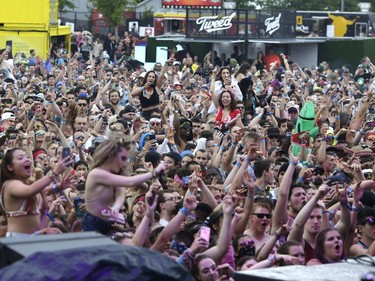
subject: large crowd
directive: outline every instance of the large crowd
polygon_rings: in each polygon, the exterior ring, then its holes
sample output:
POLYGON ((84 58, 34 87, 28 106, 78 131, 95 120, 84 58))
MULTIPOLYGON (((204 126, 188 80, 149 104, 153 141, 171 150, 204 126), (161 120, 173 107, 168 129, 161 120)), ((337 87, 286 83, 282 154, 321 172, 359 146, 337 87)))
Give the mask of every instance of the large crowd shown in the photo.
POLYGON ((193 54, 188 45, 184 45, 182 50, 170 49, 167 61, 156 63, 151 71, 133 59, 135 36, 126 32, 118 41, 111 32, 103 43, 89 34, 79 34, 73 39, 75 45, 70 53, 63 44, 54 44, 45 60, 32 49, 29 54, 13 53, 8 46, 0 51, 0 87, 1 103, 0 152, 1 156, 0 187, 0 236, 10 238, 95 230, 123 244, 139 246, 165 254, 192 273, 197 280, 232 280, 234 272, 288 265, 312 265, 338 262, 346 257, 366 254, 375 256, 375 77, 375 66, 368 57, 361 59, 358 66, 344 65, 333 70, 326 61, 315 66, 301 67, 289 54, 276 54, 272 47, 267 47, 265 53, 259 52, 255 60, 248 60, 236 45, 231 56, 211 51, 202 58, 193 54))

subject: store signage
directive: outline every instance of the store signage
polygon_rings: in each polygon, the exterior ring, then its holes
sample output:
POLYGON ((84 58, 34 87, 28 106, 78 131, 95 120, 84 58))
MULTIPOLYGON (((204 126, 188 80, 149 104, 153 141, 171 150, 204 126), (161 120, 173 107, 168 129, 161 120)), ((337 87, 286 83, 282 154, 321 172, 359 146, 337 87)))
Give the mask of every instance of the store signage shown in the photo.
POLYGON ((236 13, 233 13, 229 16, 220 17, 218 16, 210 16, 198 18, 196 21, 196 24, 201 25, 199 32, 204 31, 208 32, 208 33, 216 31, 224 30, 228 29, 232 27, 232 18, 236 16, 236 13))
POLYGON ((275 32, 280 28, 280 24, 281 14, 280 12, 278 16, 276 16, 267 18, 264 23, 266 27, 266 34, 267 32, 270 36, 271 35, 275 32))

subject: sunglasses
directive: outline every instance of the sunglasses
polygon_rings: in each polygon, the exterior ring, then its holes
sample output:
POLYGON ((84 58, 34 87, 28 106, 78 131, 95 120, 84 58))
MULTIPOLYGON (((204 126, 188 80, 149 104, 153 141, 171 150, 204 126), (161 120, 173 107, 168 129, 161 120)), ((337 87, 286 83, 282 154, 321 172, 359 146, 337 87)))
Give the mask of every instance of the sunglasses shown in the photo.
POLYGON ((253 216, 254 214, 257 218, 261 219, 265 219, 263 218, 267 219, 271 219, 271 214, 257 213, 253 213, 253 216))
POLYGON ((267 137, 272 140, 273 139, 277 139, 280 137, 273 135, 267 137))
POLYGON ((150 125, 153 126, 159 126, 162 124, 159 122, 151 122, 150 125))
POLYGON ((173 197, 171 197, 167 199, 164 200, 167 201, 177 201, 181 199, 182 198, 177 196, 175 197, 171 196, 173 197))
POLYGON ((375 219, 373 218, 368 218, 366 222, 367 223, 371 226, 374 226, 375 224, 375 219))
POLYGON ((77 105, 81 107, 84 107, 88 105, 84 103, 83 103, 78 103, 77 105))
POLYGON ((79 136, 75 137, 75 139, 80 140, 84 140, 84 136, 79 136))

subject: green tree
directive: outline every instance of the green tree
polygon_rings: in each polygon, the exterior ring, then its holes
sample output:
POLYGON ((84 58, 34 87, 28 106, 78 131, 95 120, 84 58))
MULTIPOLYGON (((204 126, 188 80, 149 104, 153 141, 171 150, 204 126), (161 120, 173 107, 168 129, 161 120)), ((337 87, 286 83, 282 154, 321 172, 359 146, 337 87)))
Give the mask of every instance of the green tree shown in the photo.
POLYGON ((129 9, 129 7, 134 6, 135 1, 134 3, 132 0, 89 0, 98 10, 103 16, 110 27, 114 27, 115 29, 115 33, 116 39, 118 36, 118 25, 119 25, 124 22, 123 12, 127 9, 129 9))
MULTIPOLYGON (((294 0, 255 0, 256 4, 264 8, 275 9, 291 9, 300 10, 323 11, 333 11, 340 10, 341 6, 341 0, 334 0, 316 1, 294 0)), ((359 11, 358 4, 359 0, 344 0, 344 11, 359 11)), ((240 0, 238 1, 244 1, 240 0)))
POLYGON ((59 7, 59 13, 62 14, 72 10, 76 8, 75 4, 72 1, 68 0, 59 0, 59 4, 58 9, 59 7))

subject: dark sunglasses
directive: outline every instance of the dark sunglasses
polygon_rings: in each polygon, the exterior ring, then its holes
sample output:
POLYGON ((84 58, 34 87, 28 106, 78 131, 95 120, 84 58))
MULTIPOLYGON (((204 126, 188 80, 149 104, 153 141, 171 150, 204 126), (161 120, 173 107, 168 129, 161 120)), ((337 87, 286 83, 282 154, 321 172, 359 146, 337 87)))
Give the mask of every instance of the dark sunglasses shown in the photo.
POLYGON ((81 107, 83 107, 87 106, 87 104, 81 103, 76 104, 81 107))
POLYGON ((271 219, 271 214, 257 213, 253 213, 253 216, 254 214, 257 218, 261 219, 265 218, 267 219, 271 219))

